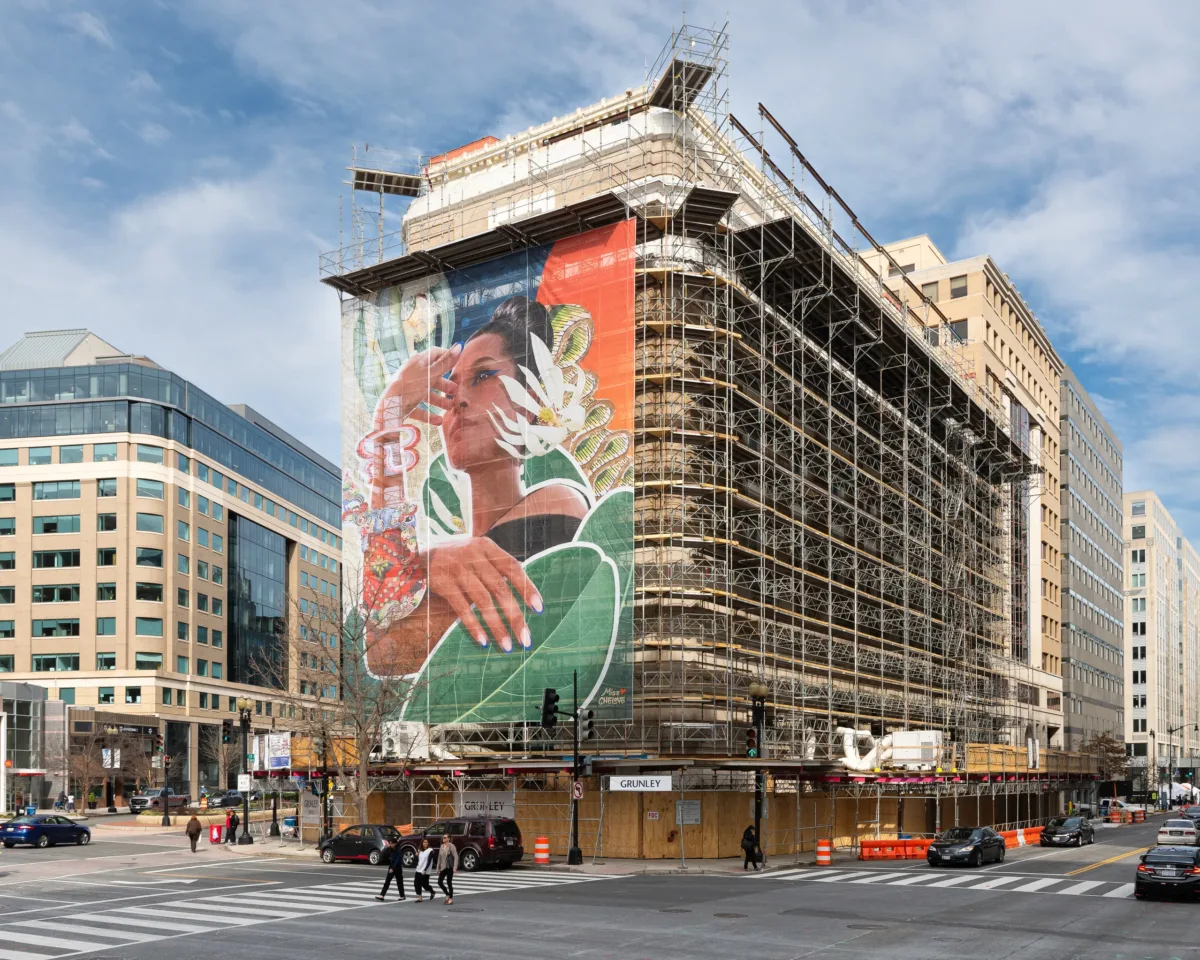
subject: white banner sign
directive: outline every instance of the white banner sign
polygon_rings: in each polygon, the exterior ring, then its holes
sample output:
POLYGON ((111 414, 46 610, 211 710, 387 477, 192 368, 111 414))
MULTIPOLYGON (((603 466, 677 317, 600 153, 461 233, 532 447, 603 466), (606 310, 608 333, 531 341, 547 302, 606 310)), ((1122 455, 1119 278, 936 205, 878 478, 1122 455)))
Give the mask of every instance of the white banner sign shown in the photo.
POLYGON ((701 825, 701 800, 681 800, 676 802, 676 825, 701 825))
POLYGON ((458 794, 457 805, 457 816, 482 816, 515 818, 515 803, 512 793, 479 791, 466 791, 458 794))
POLYGON ((120 749, 102 748, 102 769, 120 769, 121 765, 121 753, 120 749))
POLYGON ((291 763, 290 733, 273 733, 266 736, 266 750, 267 770, 272 771, 290 769, 291 763))
POLYGON ((238 774, 237 782, 238 784, 238 791, 244 794, 250 792, 252 788, 253 778, 251 774, 238 774))
POLYGON ((667 792, 673 790, 672 777, 668 776, 610 776, 608 787, 610 791, 659 792, 667 792))

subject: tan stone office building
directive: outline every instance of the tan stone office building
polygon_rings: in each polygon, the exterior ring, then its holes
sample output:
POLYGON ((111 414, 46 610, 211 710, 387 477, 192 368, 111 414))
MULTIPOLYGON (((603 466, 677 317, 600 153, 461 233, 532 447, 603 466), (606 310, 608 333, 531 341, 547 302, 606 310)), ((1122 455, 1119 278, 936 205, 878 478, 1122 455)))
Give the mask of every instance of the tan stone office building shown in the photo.
MULTIPOLYGON (((228 407, 146 358, 123 353, 84 329, 29 333, 0 355, 0 677, 41 685, 86 721, 144 716, 148 750, 157 729, 171 758, 171 785, 196 793, 200 785, 215 787, 221 778, 211 748, 223 720, 236 719, 235 701, 240 695, 256 700, 255 729, 269 729, 281 721, 277 689, 296 686, 289 609, 335 610, 340 602, 340 470, 249 407, 228 407)), ((333 642, 323 631, 305 631, 306 642, 333 642)))
POLYGON ((1010 662, 1029 666, 1012 671, 1018 699, 1029 708, 1035 734, 1043 746, 1064 747, 1061 544, 1060 383, 1064 367, 1041 325, 1010 280, 988 255, 950 262, 926 235, 884 245, 898 269, 876 254, 865 257, 900 301, 929 320, 928 335, 956 354, 966 376, 975 380, 986 402, 997 408, 1041 471, 1027 482, 1027 516, 1013 516, 1012 590, 1010 662), (936 312, 924 307, 925 300, 937 306, 936 312))

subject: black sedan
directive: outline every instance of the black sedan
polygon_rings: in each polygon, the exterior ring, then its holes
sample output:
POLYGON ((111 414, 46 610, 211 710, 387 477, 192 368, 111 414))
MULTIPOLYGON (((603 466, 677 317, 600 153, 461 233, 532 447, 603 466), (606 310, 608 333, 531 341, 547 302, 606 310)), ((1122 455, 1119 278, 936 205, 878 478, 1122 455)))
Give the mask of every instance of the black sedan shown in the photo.
POLYGON ((1095 842, 1094 829, 1089 820, 1083 817, 1061 817, 1052 819, 1044 828, 1040 836, 1040 845, 1045 847, 1056 846, 1081 846, 1085 844, 1091 844, 1095 842))
POLYGON ((6 848, 11 848, 18 844, 27 844, 41 848, 68 843, 82 845, 90 843, 91 836, 89 828, 64 816, 51 814, 19 817, 0 825, 0 840, 6 848))
POLYGON ((1153 894, 1164 894, 1195 896, 1200 893, 1200 849, 1193 846, 1159 846, 1152 849, 1142 856, 1136 872, 1134 897, 1143 898, 1153 894))
POLYGON ((360 824, 348 827, 320 844, 319 850, 322 861, 330 865, 337 860, 348 860, 363 861, 376 865, 389 859, 393 848, 401 839, 401 834, 391 825, 360 824))
MULTIPOLYGON (((208 809, 235 808, 241 808, 244 804, 244 795, 236 790, 228 790, 209 794, 207 805, 208 809)), ((250 802, 255 803, 261 801, 262 793, 258 790, 251 790, 249 795, 250 802)))
POLYGON ((1200 823, 1200 805, 1191 805, 1183 807, 1179 811, 1179 817, 1187 818, 1200 823))
POLYGON ((945 831, 928 846, 927 861, 932 868, 946 864, 960 863, 975 867, 990 860, 1003 862, 1006 850, 1005 839, 989 827, 955 827, 945 831))

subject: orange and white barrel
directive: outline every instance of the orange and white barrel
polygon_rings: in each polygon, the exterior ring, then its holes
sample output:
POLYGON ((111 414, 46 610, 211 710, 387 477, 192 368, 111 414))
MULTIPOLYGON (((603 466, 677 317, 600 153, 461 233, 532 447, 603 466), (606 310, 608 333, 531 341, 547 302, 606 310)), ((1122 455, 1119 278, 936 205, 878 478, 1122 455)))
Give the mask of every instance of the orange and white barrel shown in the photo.
POLYGON ((537 837, 535 841, 535 856, 534 860, 535 864, 541 864, 548 865, 550 862, 550 854, 548 837, 537 837))
POLYGON ((832 844, 830 839, 818 839, 816 847, 816 864, 819 866, 827 866, 831 865, 831 858, 832 844))

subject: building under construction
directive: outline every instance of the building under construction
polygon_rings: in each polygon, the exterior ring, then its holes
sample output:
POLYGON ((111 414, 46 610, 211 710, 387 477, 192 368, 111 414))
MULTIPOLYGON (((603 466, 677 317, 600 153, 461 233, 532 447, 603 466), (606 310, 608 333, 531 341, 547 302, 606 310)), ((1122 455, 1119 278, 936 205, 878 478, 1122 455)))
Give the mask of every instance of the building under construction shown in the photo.
MULTIPOLYGON (((1017 824, 1057 812, 1058 799, 1091 778, 1085 759, 1048 752, 1032 738, 1022 695, 1028 559, 1023 497, 1034 467, 1025 438, 964 371, 958 340, 927 298, 896 298, 863 259, 883 251, 766 107, 742 119, 729 113, 726 33, 686 28, 674 35, 644 85, 506 139, 487 139, 413 164, 354 162, 349 244, 321 259, 322 280, 349 298, 363 299, 427 271, 467 267, 503 253, 632 218, 636 221, 636 402, 632 448, 636 556, 632 720, 602 725, 593 772, 676 770, 687 789, 745 790, 752 768, 767 767, 775 795, 795 793, 795 813, 775 847, 799 850, 823 831, 842 838, 892 829, 931 830, 971 803, 965 819, 1017 824), (766 685, 764 756, 746 760, 752 684, 766 685), (384 233, 384 210, 396 198, 407 205, 401 232, 384 233), (896 733, 925 732, 924 747, 902 758, 896 733), (902 797, 942 799, 903 814, 902 797), (837 814, 838 791, 854 799, 854 814, 837 814)), ((547 754, 537 735, 477 725, 430 731, 432 741, 478 770, 486 789, 508 789, 496 768, 530 777, 547 754)), ((436 759, 421 767, 432 795, 448 788, 436 759)), ((610 855, 654 855, 648 842, 632 854, 615 852, 600 815, 596 843, 610 855)))

